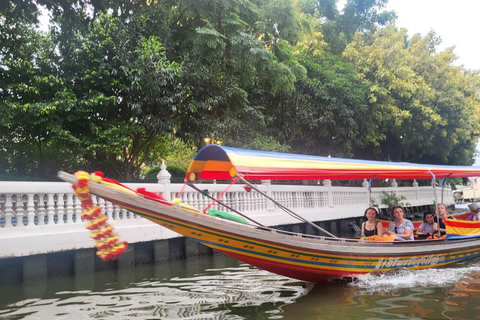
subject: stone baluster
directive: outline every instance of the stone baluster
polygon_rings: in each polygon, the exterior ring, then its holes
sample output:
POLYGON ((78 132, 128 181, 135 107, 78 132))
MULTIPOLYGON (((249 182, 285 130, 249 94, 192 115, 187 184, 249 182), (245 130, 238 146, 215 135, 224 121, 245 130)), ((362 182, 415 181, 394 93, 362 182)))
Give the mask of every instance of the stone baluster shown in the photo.
POLYGON ((331 181, 330 179, 325 179, 327 180, 323 180, 323 185, 328 188, 328 193, 327 197, 328 201, 328 207, 334 207, 333 194, 332 188, 331 181))
POLYGON ((106 202, 103 198, 97 197, 96 196, 93 198, 96 198, 96 206, 98 206, 103 214, 106 214, 106 202))
MULTIPOLYGON (((73 202, 74 194, 66 194, 67 199, 66 204, 66 219, 65 223, 68 224, 73 224, 74 205, 74 200, 73 202)), ((62 221, 64 221, 63 218, 62 221)))
MULTIPOLYGON (((199 199, 199 206, 198 208, 202 210, 208 206, 208 205, 211 201, 210 199, 204 196, 200 193, 197 193, 197 195, 199 199)), ((226 199, 228 197, 225 197, 224 202, 226 199)), ((225 196, 227 196, 226 193, 225 196)), ((218 209, 220 209, 219 207, 218 209)), ((224 207, 223 209, 225 209, 224 207)))
POLYGON ((420 191, 418 187, 418 181, 417 183, 416 179, 414 179, 412 185, 412 186, 416 188, 415 190, 416 194, 416 199, 419 200, 420 200, 420 191))
POLYGON ((238 210, 236 211, 240 210, 239 205, 239 192, 234 192, 233 197, 233 209, 238 210))
POLYGON ((14 210, 13 209, 12 198, 12 194, 6 194, 5 199, 5 223, 4 228, 9 228, 13 227, 12 223, 12 219, 14 210))
POLYGON ((164 161, 162 159, 161 169, 157 176, 158 182, 158 183, 162 184, 163 188, 163 196, 169 201, 171 201, 171 193, 170 188, 171 178, 171 174, 167 171, 166 166, 164 161))
POLYGON ((39 195, 38 193, 37 213, 38 212, 37 216, 38 218, 37 225, 45 225, 45 212, 46 214, 45 208, 45 204, 44 199, 45 195, 40 193, 39 195))
MULTIPOLYGON (((232 200, 234 196, 234 194, 230 192, 231 193, 226 193, 225 196, 225 203, 230 207, 232 207, 233 202, 232 200)), ((223 210, 229 212, 230 210, 226 208, 223 208, 223 210)))
POLYGON ((121 208, 120 212, 121 216, 121 220, 125 220, 128 219, 127 214, 127 210, 123 208, 121 208))
POLYGON ((16 197, 15 211, 16 213, 16 227, 25 227, 23 220, 24 218, 24 209, 23 198, 23 194, 17 194, 16 197))
POLYGON ((251 210, 250 205, 250 193, 245 191, 244 193, 245 209, 243 209, 247 212, 249 212, 251 210))
POLYGON ((64 224, 65 205, 65 200, 64 198, 65 194, 61 193, 60 192, 57 196, 57 219, 56 224, 64 224))
POLYGON ((106 207, 105 212, 106 210, 106 214, 108 218, 109 221, 113 220, 113 204, 109 201, 105 201, 106 207))
MULTIPOLYGON (((185 201, 181 201, 187 204, 191 205, 195 207, 195 206, 199 204, 194 203, 193 199, 192 194, 193 193, 189 192, 186 195, 186 197, 185 201)), ((185 196, 185 193, 184 194, 185 196)))
POLYGON ((74 223, 82 223, 82 218, 81 218, 83 211, 82 207, 81 206, 81 201, 77 198, 75 194, 73 194, 74 206, 74 223))
POLYGON ((238 193, 238 201, 239 201, 238 205, 238 209, 241 212, 245 211, 245 194, 247 194, 243 191, 239 192, 238 193))
POLYGON ((51 225, 55 224, 54 220, 55 214, 55 205, 54 198, 55 194, 51 193, 48 193, 47 198, 47 202, 46 207, 47 205, 47 216, 48 218, 47 225, 51 225))
POLYGON ((30 227, 36 226, 35 225, 35 210, 34 197, 35 195, 31 193, 27 194, 27 226, 30 227))
POLYGON ((201 205, 200 203, 200 208, 205 208, 210 203, 210 199, 205 196, 202 194, 198 193, 199 195, 200 201, 201 205))
POLYGON ((120 220, 120 207, 116 205, 114 205, 113 210, 113 216, 114 220, 120 220))
MULTIPOLYGON (((193 201, 193 206, 201 210, 202 208, 202 202, 201 204, 200 199, 201 195, 197 192, 193 193, 194 192, 190 193, 191 197, 193 201)), ((213 206, 214 208, 219 206, 217 205, 218 206, 213 206)))
MULTIPOLYGON (((271 184, 271 180, 261 180, 262 185, 266 187, 267 191, 266 190, 266 194, 269 198, 273 198, 272 195, 271 184)), ((266 207, 267 211, 273 211, 274 209, 274 204, 270 199, 266 198, 266 207)))

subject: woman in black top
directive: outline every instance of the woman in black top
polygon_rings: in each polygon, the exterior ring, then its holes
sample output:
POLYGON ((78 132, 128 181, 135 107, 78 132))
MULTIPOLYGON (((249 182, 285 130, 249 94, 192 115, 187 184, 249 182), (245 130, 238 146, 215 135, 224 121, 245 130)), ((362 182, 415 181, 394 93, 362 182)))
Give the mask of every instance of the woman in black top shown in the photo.
MULTIPOLYGON (((440 218, 438 221, 436 216, 434 219, 434 222, 437 222, 439 228, 442 236, 443 235, 446 234, 446 229, 444 221, 444 219, 448 218, 455 219, 454 217, 450 215, 447 211, 446 205, 442 203, 439 203, 437 206, 438 214, 440 218)), ((438 228, 437 230, 434 231, 438 231, 438 228)))
POLYGON ((366 209, 364 215, 367 219, 367 221, 363 222, 362 225, 362 233, 361 237, 366 237, 376 235, 381 237, 384 233, 383 225, 376 220, 376 218, 378 215, 377 209, 371 207, 366 209))

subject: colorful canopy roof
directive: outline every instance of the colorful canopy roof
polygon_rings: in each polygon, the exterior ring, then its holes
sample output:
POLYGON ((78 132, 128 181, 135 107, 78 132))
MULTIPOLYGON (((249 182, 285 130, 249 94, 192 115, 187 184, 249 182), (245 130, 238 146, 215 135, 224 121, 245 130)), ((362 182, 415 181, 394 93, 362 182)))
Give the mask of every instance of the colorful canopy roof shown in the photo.
POLYGON ((384 179, 388 178, 403 179, 431 179, 433 174, 436 178, 453 177, 469 177, 480 176, 480 167, 435 165, 361 160, 346 159, 260 151, 233 148, 216 145, 207 145, 198 151, 190 165, 187 174, 187 178, 194 180, 214 179, 223 180, 229 180, 237 174, 241 174, 248 180, 281 180, 360 179, 384 179))

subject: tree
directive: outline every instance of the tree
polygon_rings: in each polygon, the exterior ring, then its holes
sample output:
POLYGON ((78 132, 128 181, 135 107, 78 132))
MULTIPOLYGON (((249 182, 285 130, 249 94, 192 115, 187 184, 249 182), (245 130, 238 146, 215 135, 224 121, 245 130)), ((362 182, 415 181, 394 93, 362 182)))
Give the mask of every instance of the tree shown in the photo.
POLYGON ((272 134, 277 131, 278 138, 281 142, 292 147, 295 152, 324 155, 332 154, 336 156, 351 157, 354 148, 365 144, 370 131, 369 108, 365 100, 368 87, 359 81, 357 73, 351 64, 342 62, 334 55, 329 54, 322 56, 302 55, 301 62, 308 70, 308 78, 297 82, 295 91, 290 96, 267 96, 264 102, 267 106, 269 126, 272 130, 272 134))
POLYGON ((322 29, 326 41, 329 45, 330 51, 337 54, 341 54, 349 42, 352 41, 356 32, 364 33, 368 33, 374 28, 380 26, 385 26, 392 20, 397 18, 396 13, 392 11, 383 11, 389 0, 348 0, 345 5, 342 12, 339 12, 336 6, 336 1, 328 0, 318 0, 317 5, 321 15, 325 20, 322 29))
MULTIPOLYGON (((182 86, 180 81, 182 71, 181 64, 167 60, 163 45, 156 36, 132 38, 131 34, 138 28, 133 22, 129 25, 109 14, 98 13, 88 32, 81 36, 71 61, 63 65, 64 69, 69 70, 73 91, 78 100, 73 113, 65 125, 69 132, 71 141, 76 141, 82 148, 82 157, 88 160, 90 166, 100 167, 107 175, 129 179, 139 174, 140 168, 161 136, 173 132, 172 119, 178 111, 178 105, 188 92, 188 86, 182 86)), ((70 41, 59 37, 59 41, 70 41)))
POLYGON ((392 25, 365 37, 357 33, 354 40, 346 49, 343 56, 354 65, 370 85, 369 101, 373 107, 373 118, 376 125, 372 143, 380 159, 398 161, 421 162, 427 161, 433 163, 466 164, 471 163, 474 149, 473 145, 478 139, 478 129, 474 126, 459 127, 459 122, 470 123, 478 118, 478 98, 472 76, 464 74, 460 68, 451 66, 454 57, 450 49, 437 55, 434 47, 439 43, 433 33, 423 39, 418 35, 409 40, 404 29, 399 30, 392 25), (456 155, 450 154, 451 150, 457 150, 456 155))
POLYGON ((36 31, 35 26, 37 22, 37 8, 32 2, 13 3, 8 1, 9 6, 2 7, 0 23, 1 32, 0 41, 1 52, 0 57, 0 110, 4 116, 0 119, 0 139, 2 143, 2 156, 0 160, 4 177, 17 179, 22 175, 27 175, 34 179, 44 179, 53 176, 60 167, 69 167, 74 161, 74 154, 69 150, 63 148, 60 142, 62 134, 61 121, 63 114, 60 109, 66 107, 62 98, 65 94, 65 83, 58 69, 59 60, 54 51, 54 45, 49 37, 36 31))

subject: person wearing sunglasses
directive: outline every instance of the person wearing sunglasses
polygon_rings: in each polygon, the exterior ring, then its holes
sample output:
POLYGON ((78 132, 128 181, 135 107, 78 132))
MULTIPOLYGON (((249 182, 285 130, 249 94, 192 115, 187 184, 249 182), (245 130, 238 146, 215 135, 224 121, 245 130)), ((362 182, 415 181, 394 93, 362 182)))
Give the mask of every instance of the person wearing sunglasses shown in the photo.
POLYGON ((414 234, 413 232, 414 228, 413 223, 409 220, 405 218, 405 214, 402 206, 394 206, 392 209, 392 214, 394 219, 389 225, 389 230, 386 231, 387 235, 393 236, 396 240, 403 241, 407 241, 414 240, 414 234))

